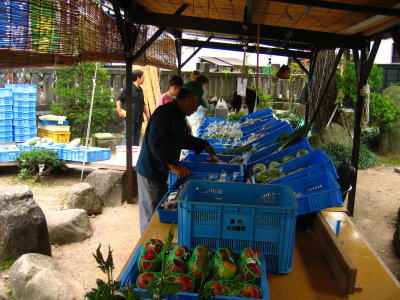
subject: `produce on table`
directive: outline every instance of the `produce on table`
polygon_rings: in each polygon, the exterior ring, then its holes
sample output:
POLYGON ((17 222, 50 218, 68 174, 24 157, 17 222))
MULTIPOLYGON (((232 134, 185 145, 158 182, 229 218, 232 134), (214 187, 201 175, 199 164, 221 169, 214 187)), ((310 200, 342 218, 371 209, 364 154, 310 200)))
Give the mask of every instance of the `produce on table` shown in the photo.
POLYGON ((252 174, 256 174, 266 170, 268 168, 263 164, 255 164, 252 168, 252 174))
POLYGON ((271 168, 277 167, 276 166, 280 165, 280 163, 276 161, 271 161, 268 166, 269 170, 271 168))
POLYGON ((245 248, 240 255, 239 260, 240 261, 246 261, 249 259, 257 260, 259 263, 261 260, 261 252, 255 248, 245 248))
POLYGON ((167 210, 176 211, 178 208, 178 198, 179 192, 171 192, 166 199, 165 202, 160 205, 160 208, 163 209, 167 210))
POLYGON ((150 286, 151 282, 155 281, 156 280, 155 273, 151 272, 144 272, 139 275, 136 281, 137 287, 139 288, 146 289, 150 286))
POLYGON ((249 298, 261 298, 262 296, 262 294, 260 289, 257 285, 253 284, 250 284, 246 283, 245 285, 244 283, 238 293, 243 296, 249 298))
POLYGON ((297 151, 296 156, 297 157, 299 157, 305 155, 309 153, 308 150, 304 149, 301 149, 297 151))
POLYGON ((181 274, 177 276, 174 281, 175 283, 179 283, 181 286, 180 291, 183 292, 189 292, 193 290, 195 286, 195 282, 193 278, 190 276, 185 274, 181 274))
POLYGON ((294 159, 295 157, 291 155, 286 155, 286 156, 282 158, 282 163, 284 163, 294 159))
POLYGON ((222 279, 230 279, 234 278, 237 273, 238 273, 238 269, 236 265, 232 262, 228 261, 223 261, 222 263, 218 265, 217 272, 218 277, 222 279))
POLYGON ((187 271, 186 264, 183 259, 177 258, 173 258, 169 260, 168 259, 166 266, 166 271, 170 273, 186 273, 187 271))
POLYGON ((270 169, 259 173, 255 175, 255 182, 258 183, 268 183, 272 181, 281 177, 282 177, 283 173, 282 170, 278 169, 270 169))
POLYGON ((80 142, 80 138, 75 138, 77 139, 74 139, 69 143, 66 145, 64 149, 69 149, 74 148, 78 146, 79 146, 80 142))
POLYGON ((189 249, 185 246, 183 245, 177 245, 177 246, 173 248, 168 256, 169 257, 179 258, 185 261, 186 261, 189 259, 190 253, 189 249))
POLYGON ((230 286, 229 281, 210 281, 205 284, 205 289, 207 290, 211 290, 214 294, 215 295, 220 295, 220 296, 229 294, 230 290, 230 286))
POLYGON ((159 266, 161 262, 161 257, 164 246, 162 242, 163 241, 161 241, 157 239, 149 239, 145 244, 140 253, 138 266, 140 271, 156 271, 159 266))
POLYGON ((240 120, 241 118, 245 116, 245 114, 241 111, 239 109, 239 111, 235 113, 229 114, 228 119, 229 120, 240 120))

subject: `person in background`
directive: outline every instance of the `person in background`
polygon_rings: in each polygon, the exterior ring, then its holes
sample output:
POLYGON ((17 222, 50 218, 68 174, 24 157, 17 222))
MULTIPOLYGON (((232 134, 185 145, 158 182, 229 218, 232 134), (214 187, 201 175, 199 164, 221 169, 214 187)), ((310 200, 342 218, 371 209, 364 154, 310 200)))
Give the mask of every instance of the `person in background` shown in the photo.
POLYGON ((192 72, 190 76, 190 80, 192 81, 196 81, 196 80, 201 74, 201 72, 197 70, 196 70, 192 71, 192 72))
POLYGON ((169 90, 165 93, 160 96, 156 103, 156 107, 158 107, 172 101, 177 95, 180 89, 183 85, 183 81, 181 77, 177 76, 173 76, 169 81, 169 90))
MULTIPOLYGON (((145 114, 147 122, 150 118, 149 110, 147 106, 144 102, 144 98, 143 91, 140 85, 142 85, 144 81, 144 75, 142 70, 138 69, 132 71, 132 78, 133 82, 132 87, 132 117, 133 121, 132 138, 132 146, 138 146, 140 138, 143 119, 143 113, 145 114)), ((116 105, 117 112, 120 117, 124 119, 126 118, 126 99, 127 95, 125 87, 117 98, 116 105)), ((122 141, 122 145, 126 145, 126 120, 124 123, 124 137, 122 141)))
POLYGON ((191 149, 196 151, 196 155, 206 150, 210 155, 215 155, 215 151, 206 140, 194 137, 191 135, 187 126, 185 117, 190 115, 198 109, 198 105, 207 106, 207 102, 203 97, 203 91, 201 82, 187 82, 180 90, 175 100, 159 107, 155 110, 147 126, 138 160, 136 166, 138 189, 138 193, 140 224, 141 233, 143 234, 157 206, 166 190, 168 171, 171 171, 180 178, 184 178, 190 176, 190 171, 186 168, 178 164, 182 149, 191 149))
POLYGON ((249 88, 246 88, 246 92, 245 105, 246 103, 248 110, 249 108, 249 113, 253 113, 255 105, 256 100, 256 96, 257 98, 257 103, 259 103, 259 99, 258 98, 255 91, 249 88))
MULTIPOLYGON (((193 136, 197 136, 198 129, 202 123, 205 117, 207 110, 208 112, 208 105, 207 106, 207 107, 201 106, 199 106, 197 110, 191 115, 187 117, 188 120, 191 127, 192 132, 193 136)), ((203 94, 203 98, 207 100, 207 88, 209 81, 207 77, 203 75, 199 75, 196 80, 196 81, 201 83, 202 84, 203 94)))

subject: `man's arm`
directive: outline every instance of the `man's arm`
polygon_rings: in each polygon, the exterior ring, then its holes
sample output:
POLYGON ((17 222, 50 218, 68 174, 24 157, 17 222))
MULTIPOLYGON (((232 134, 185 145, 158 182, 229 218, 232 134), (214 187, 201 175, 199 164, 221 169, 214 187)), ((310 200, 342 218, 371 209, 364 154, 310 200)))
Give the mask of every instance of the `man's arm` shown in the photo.
POLYGON ((118 114, 121 118, 125 118, 127 116, 123 113, 122 106, 122 101, 118 99, 116 102, 116 109, 118 114))
POLYGON ((146 104, 144 104, 143 110, 146 117, 146 120, 149 121, 150 117, 149 109, 148 108, 146 104))

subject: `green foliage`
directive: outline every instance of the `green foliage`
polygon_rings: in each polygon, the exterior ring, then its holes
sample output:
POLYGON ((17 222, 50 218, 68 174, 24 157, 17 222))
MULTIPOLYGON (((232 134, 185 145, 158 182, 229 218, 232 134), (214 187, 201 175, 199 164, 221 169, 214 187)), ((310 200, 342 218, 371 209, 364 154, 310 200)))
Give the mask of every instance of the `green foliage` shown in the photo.
POLYGON ((292 111, 287 111, 280 113, 276 113, 276 116, 281 119, 284 120, 286 120, 291 123, 292 126, 295 131, 299 127, 302 120, 299 116, 298 116, 292 111))
POLYGON ((101 246, 100 244, 93 255, 101 271, 107 275, 107 283, 100 279, 96 279, 97 288, 93 288, 90 292, 86 293, 85 299, 94 300, 111 300, 118 299, 133 300, 137 300, 141 299, 139 294, 134 292, 133 287, 129 286, 125 287, 122 291, 122 295, 118 294, 122 284, 118 281, 114 281, 113 276, 113 271, 115 267, 113 262, 112 251, 110 247, 108 253, 107 257, 105 260, 100 250, 101 246))
POLYGON ((379 146, 379 135, 380 131, 379 128, 375 127, 370 127, 366 128, 363 128, 361 132, 361 143, 365 145, 372 151, 377 151, 379 146))
POLYGON ((393 101, 387 96, 379 93, 370 93, 370 119, 372 124, 382 129, 387 128, 393 127, 395 123, 400 117, 400 107, 393 101))
MULTIPOLYGON (((346 97, 349 105, 354 106, 356 102, 357 98, 357 82, 356 77, 355 66, 354 62, 346 62, 343 74, 337 73, 337 84, 338 88, 342 90, 346 97)), ((368 78, 368 82, 370 86, 370 91, 375 92, 382 87, 382 73, 383 69, 374 64, 371 70, 370 74, 368 78)))
POLYGON ((14 160, 18 163, 19 168, 21 169, 17 177, 23 180, 27 179, 32 176, 36 175, 36 179, 39 179, 39 176, 45 175, 51 173, 55 168, 59 167, 63 168, 64 162, 59 159, 56 152, 48 149, 33 149, 29 151, 21 152, 19 157, 14 160), (44 167, 40 170, 40 166, 44 167))
MULTIPOLYGON (((352 155, 352 147, 343 145, 338 143, 331 143, 324 145, 320 148, 325 151, 332 157, 335 167, 339 167, 340 163, 345 162, 351 165, 352 155)), ((368 149, 365 145, 361 144, 360 147, 359 163, 358 166, 361 169, 366 169, 370 167, 374 166, 378 164, 378 160, 375 154, 368 149)))
POLYGON ((229 114, 228 119, 229 120, 240 120, 244 115, 244 113, 243 112, 239 110, 239 111, 235 113, 229 114))
POLYGON ((1 272, 10 268, 16 260, 17 259, 11 259, 6 261, 5 261, 1 263, 0 264, 0 272, 1 272))
MULTIPOLYGON (((58 100, 53 102, 51 109, 51 113, 58 115, 66 115, 70 122, 72 135, 74 136, 81 137, 86 135, 87 126, 89 115, 90 104, 93 86, 93 80, 95 72, 95 63, 83 63, 73 67, 57 67, 57 79, 54 93, 58 96, 58 100)), ((106 83, 109 79, 105 69, 99 67, 97 70, 96 85, 94 97, 92 118, 91 125, 91 132, 104 132, 104 128, 111 118, 111 113, 114 105, 111 99, 111 89, 106 87, 106 83)))

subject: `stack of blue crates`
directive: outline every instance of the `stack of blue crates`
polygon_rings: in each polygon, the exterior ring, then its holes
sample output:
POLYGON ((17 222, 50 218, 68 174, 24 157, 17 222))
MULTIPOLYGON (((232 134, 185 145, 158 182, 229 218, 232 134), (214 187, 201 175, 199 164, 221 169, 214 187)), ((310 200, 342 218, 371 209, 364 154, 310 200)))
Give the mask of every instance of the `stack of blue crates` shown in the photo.
POLYGON ((7 84, 6 87, 12 89, 13 99, 13 124, 14 142, 23 142, 37 136, 36 113, 36 107, 37 87, 36 85, 22 84, 7 84))
POLYGON ((13 117, 13 106, 12 89, 2 88, 0 91, 0 143, 6 143, 13 142, 13 129, 12 125, 13 117))

